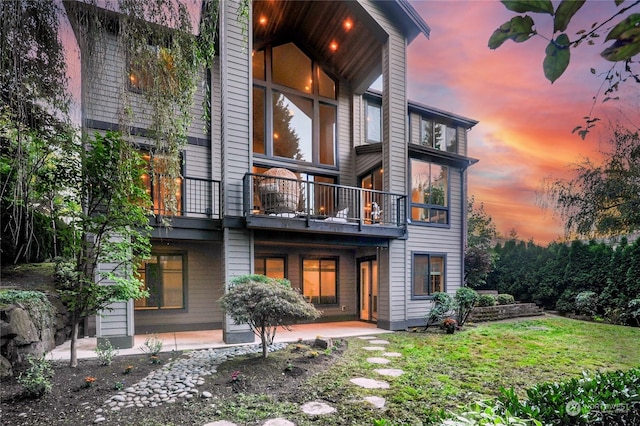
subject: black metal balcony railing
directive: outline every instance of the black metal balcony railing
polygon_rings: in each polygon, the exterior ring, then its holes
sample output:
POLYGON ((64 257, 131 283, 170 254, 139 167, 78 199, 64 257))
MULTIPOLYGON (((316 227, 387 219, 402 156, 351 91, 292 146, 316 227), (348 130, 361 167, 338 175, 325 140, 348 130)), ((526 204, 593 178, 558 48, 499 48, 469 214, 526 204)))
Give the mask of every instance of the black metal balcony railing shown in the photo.
POLYGON ((157 215, 171 216, 194 217, 213 219, 221 219, 221 208, 220 181, 199 178, 183 177, 178 192, 176 196, 179 209, 175 214, 164 208, 163 204, 159 199, 159 193, 162 189, 152 191, 153 205, 153 213, 157 215))
POLYGON ((266 216, 353 224, 401 227, 406 226, 406 195, 346 186, 255 174, 246 174, 244 180, 244 216, 266 216))

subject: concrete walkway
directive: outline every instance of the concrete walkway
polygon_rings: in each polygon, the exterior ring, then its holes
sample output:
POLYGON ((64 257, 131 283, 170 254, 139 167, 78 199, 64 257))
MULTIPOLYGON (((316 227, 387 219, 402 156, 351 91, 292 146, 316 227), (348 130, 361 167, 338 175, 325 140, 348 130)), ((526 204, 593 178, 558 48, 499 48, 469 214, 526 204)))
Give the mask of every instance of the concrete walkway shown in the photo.
MULTIPOLYGON (((279 327, 274 342, 294 342, 300 339, 307 340, 314 339, 318 336, 337 338, 342 337, 373 335, 385 333, 390 331, 377 328, 375 324, 356 321, 348 321, 344 322, 304 324, 293 326, 291 332, 279 327)), ((173 350, 192 350, 235 346, 224 343, 222 336, 222 330, 208 330, 204 331, 165 333, 142 335, 136 335, 134 347, 129 349, 119 349, 119 355, 133 355, 142 353, 141 348, 144 344, 146 339, 152 336, 156 336, 163 341, 162 352, 169 352, 173 350)), ((77 345, 78 359, 96 357, 95 349, 97 344, 97 338, 82 338, 78 340, 77 345)), ((50 351, 49 358, 55 360, 68 361, 70 356, 70 340, 50 351)), ((257 339, 253 343, 260 343, 257 339)), ((244 343, 239 346, 248 344, 244 343)))

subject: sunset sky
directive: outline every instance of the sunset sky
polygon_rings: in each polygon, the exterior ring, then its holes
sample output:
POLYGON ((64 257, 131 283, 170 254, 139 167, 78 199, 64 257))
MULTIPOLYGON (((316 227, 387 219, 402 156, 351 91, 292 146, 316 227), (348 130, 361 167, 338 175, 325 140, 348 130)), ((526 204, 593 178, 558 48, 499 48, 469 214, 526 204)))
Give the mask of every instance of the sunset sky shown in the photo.
MULTIPOLYGON (((607 127, 607 118, 619 119, 624 125, 640 127, 640 91, 635 83, 629 83, 617 93, 621 100, 596 104, 593 115, 603 119, 585 141, 571 132, 576 126, 584 124, 583 117, 589 114, 603 79, 601 75, 610 65, 599 57, 604 37, 593 47, 584 44, 573 50, 569 69, 553 84, 545 79, 542 69, 545 48, 548 42, 539 36, 519 45, 509 40, 497 50, 490 50, 486 45, 493 31, 516 15, 497 1, 409 1, 431 27, 431 38, 419 37, 409 46, 408 97, 413 100, 478 120, 478 124, 468 134, 469 146, 468 155, 481 161, 469 169, 469 191, 493 218, 499 233, 506 235, 514 228, 520 238, 546 244, 563 235, 563 226, 550 211, 539 208, 536 203, 537 194, 544 178, 565 176, 569 165, 587 156, 596 160, 607 127), (598 71, 594 76, 590 71, 591 66, 598 71)), ((614 2, 589 0, 577 14, 567 33, 572 40, 575 32, 611 15, 615 8, 614 2)), ((552 21, 549 15, 533 14, 538 32, 551 37, 552 21)), ((640 13, 639 6, 633 12, 640 13)))

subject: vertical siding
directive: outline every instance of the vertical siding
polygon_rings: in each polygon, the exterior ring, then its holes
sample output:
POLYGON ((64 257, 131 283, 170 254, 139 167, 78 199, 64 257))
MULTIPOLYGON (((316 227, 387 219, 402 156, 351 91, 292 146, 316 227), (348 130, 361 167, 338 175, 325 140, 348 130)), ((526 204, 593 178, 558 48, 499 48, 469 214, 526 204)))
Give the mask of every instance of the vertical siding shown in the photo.
POLYGON ((457 136, 458 134, 458 154, 466 156, 467 154, 467 148, 468 144, 467 135, 468 137, 467 130, 463 127, 458 127, 457 136))
POLYGON ((362 95, 353 96, 351 113, 352 111, 353 129, 353 147, 366 144, 365 127, 364 123, 366 119, 365 110, 365 104, 364 99, 362 95))
POLYGON ((411 113, 409 123, 410 123, 409 143, 420 143, 420 126, 421 116, 415 113, 411 113))
POLYGON ((337 140, 338 144, 337 149, 337 163, 340 168, 340 184, 352 186, 356 184, 354 171, 355 163, 352 135, 353 133, 353 119, 351 114, 352 108, 352 96, 349 95, 350 89, 346 82, 340 82, 340 87, 338 101, 338 119, 337 140))

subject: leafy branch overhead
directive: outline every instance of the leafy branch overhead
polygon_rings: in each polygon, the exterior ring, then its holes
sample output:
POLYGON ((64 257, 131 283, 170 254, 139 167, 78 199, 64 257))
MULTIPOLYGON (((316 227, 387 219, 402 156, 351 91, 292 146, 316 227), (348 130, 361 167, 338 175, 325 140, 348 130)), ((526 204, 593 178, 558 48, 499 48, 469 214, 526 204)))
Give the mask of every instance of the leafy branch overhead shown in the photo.
MULTIPOLYGON (((545 50, 545 58, 543 64, 543 70, 546 78, 553 83, 563 74, 570 62, 570 48, 579 46, 586 39, 588 44, 594 44, 594 39, 601 37, 601 32, 606 30, 606 25, 639 4, 640 0, 616 11, 614 15, 600 23, 594 22, 589 30, 581 30, 576 32, 577 38, 572 40, 566 32, 572 19, 575 15, 585 4, 586 0, 562 0, 555 11, 551 0, 506 0, 501 1, 507 9, 517 13, 524 13, 524 16, 516 16, 495 30, 488 41, 489 48, 496 49, 508 40, 521 43, 539 34, 535 28, 535 22, 533 18, 525 13, 537 13, 550 15, 553 19, 553 34, 545 50)), ((629 61, 640 52, 640 14, 631 14, 612 28, 606 36, 605 42, 614 41, 612 45, 607 47, 601 52, 601 56, 608 61, 613 62, 629 61)), ((622 5, 625 0, 615 0, 616 6, 622 5)))

